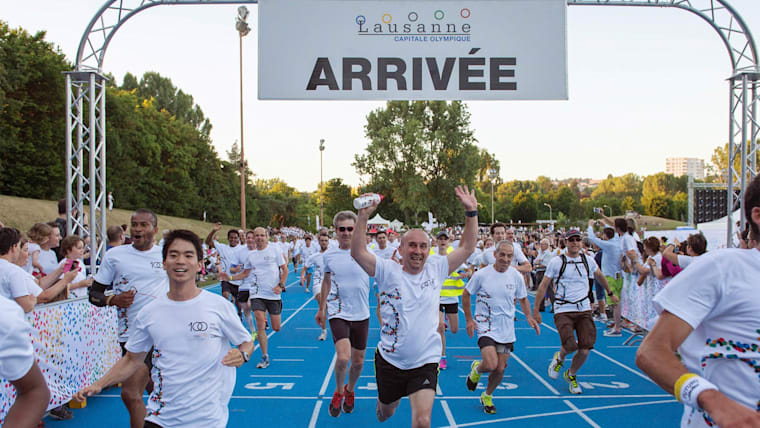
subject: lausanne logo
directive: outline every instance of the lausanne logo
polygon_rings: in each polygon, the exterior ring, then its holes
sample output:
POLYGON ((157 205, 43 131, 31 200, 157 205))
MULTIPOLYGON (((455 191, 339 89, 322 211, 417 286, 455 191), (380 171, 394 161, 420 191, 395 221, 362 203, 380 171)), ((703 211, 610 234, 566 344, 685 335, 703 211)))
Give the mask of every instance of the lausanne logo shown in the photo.
POLYGON ((372 22, 364 15, 356 15, 357 35, 387 35, 391 36, 400 35, 435 36, 470 36, 472 28, 469 22, 456 22, 470 19, 471 11, 467 8, 461 8, 453 18, 447 18, 447 13, 443 10, 439 9, 427 18, 432 20, 426 23, 421 15, 415 11, 408 12, 406 17, 400 16, 395 23, 392 13, 385 13, 377 20, 372 22))

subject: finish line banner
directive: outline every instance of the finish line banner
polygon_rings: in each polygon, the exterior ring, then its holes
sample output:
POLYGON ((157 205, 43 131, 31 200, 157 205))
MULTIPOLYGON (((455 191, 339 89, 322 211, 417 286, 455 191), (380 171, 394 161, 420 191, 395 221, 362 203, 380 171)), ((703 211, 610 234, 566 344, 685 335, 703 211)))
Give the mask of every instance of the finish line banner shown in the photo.
POLYGON ((259 99, 330 100, 562 100, 568 99, 566 32, 566 0, 500 0, 496 1, 424 0, 259 0, 259 99))

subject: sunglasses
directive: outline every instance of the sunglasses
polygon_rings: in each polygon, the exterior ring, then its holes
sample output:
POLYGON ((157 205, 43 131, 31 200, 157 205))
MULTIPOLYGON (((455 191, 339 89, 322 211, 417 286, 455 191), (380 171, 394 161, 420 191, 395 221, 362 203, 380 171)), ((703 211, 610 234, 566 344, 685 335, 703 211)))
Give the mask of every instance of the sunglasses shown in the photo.
POLYGON ((353 226, 350 226, 346 227, 339 227, 337 228, 339 232, 344 232, 346 231, 351 232, 355 229, 354 228, 353 226))
POLYGON ((566 239, 568 240, 566 241, 571 242, 579 242, 583 239, 580 237, 571 237, 566 239))

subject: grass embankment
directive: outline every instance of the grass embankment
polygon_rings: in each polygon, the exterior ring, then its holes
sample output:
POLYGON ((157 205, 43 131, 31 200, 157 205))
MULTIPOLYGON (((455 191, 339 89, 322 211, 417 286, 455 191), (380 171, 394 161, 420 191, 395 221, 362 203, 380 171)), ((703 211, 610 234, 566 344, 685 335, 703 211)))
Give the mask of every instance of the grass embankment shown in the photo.
MULTIPOLYGON (((5 226, 19 229, 22 233, 26 233, 34 223, 53 221, 57 216, 57 201, 42 200, 0 195, 0 220, 5 226)), ((197 220, 162 215, 158 214, 158 221, 159 234, 155 237, 157 241, 161 239, 161 232, 166 229, 186 229, 196 232, 203 240, 212 228, 214 224, 197 220)), ((107 212, 107 226, 129 224, 132 210, 113 209, 107 212)), ((218 236, 219 240, 226 242, 226 230, 240 226, 225 225, 218 236)), ((89 207, 85 207, 85 213, 89 215, 89 207)))

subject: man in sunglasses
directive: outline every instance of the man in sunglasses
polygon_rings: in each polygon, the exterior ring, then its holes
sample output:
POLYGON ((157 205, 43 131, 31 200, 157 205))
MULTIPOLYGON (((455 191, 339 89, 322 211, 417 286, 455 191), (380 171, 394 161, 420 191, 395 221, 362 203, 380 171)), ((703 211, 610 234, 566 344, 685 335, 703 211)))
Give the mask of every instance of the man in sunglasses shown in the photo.
POLYGON ((581 233, 577 230, 570 230, 565 234, 566 254, 552 259, 549 263, 536 295, 532 317, 541 323, 540 305, 549 286, 555 286, 554 319, 561 341, 561 348, 554 355, 548 369, 548 374, 551 379, 557 379, 567 356, 575 351, 570 368, 565 371, 563 375, 569 386, 569 391, 573 394, 581 394, 582 390, 577 381, 577 373, 585 362, 596 341, 596 328, 593 320, 589 296, 589 279, 596 278, 614 302, 618 300, 614 295, 605 277, 592 257, 588 257, 581 253, 581 233))
POLYGON ((367 250, 364 234, 360 232, 362 243, 352 242, 357 216, 351 211, 340 211, 334 217, 333 223, 337 234, 339 247, 325 251, 323 258, 324 268, 319 309, 315 318, 320 327, 325 325, 325 308, 337 354, 334 368, 336 388, 328 409, 331 416, 338 417, 342 411, 350 414, 354 408, 354 388, 362 372, 368 334, 370 312, 369 307, 369 277, 351 256, 352 244, 367 250), (343 384, 348 372, 348 382, 343 384))
POLYGON ((394 414, 402 398, 408 395, 412 411, 412 427, 429 427, 437 384, 438 366, 442 348, 441 338, 438 333, 440 292, 444 280, 465 262, 473 251, 477 240, 477 202, 474 190, 470 191, 466 186, 459 186, 454 190, 464 209, 466 218, 465 227, 459 247, 443 257, 428 258, 430 249, 430 239, 421 229, 412 229, 404 234, 399 248, 403 265, 377 257, 364 247, 364 234, 369 216, 378 204, 359 210, 356 225, 358 232, 354 234, 351 246, 351 255, 367 274, 374 277, 378 288, 383 322, 380 341, 375 354, 375 368, 378 396, 376 415, 380 422, 387 420, 394 414))

